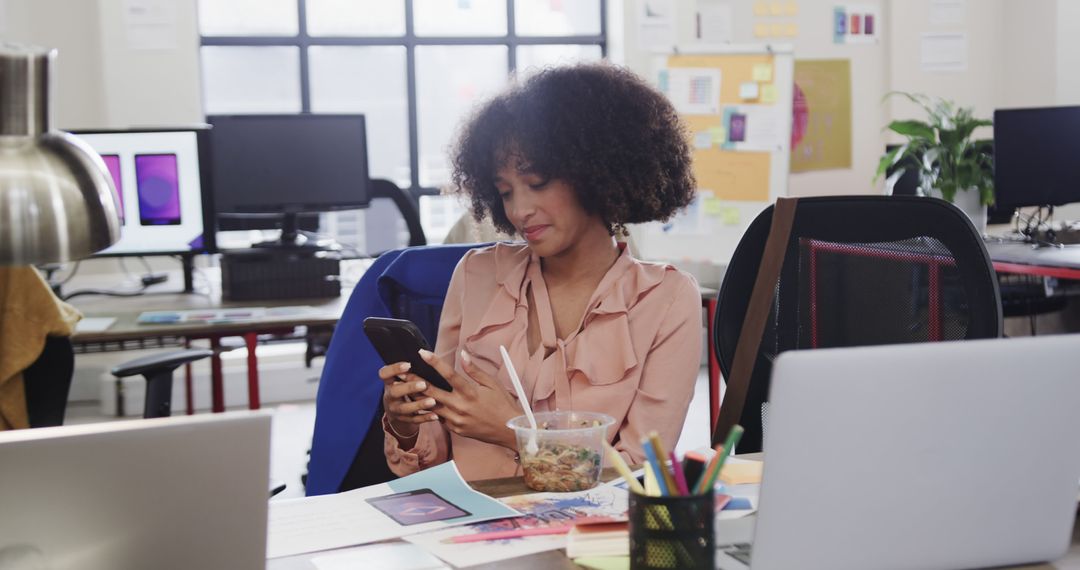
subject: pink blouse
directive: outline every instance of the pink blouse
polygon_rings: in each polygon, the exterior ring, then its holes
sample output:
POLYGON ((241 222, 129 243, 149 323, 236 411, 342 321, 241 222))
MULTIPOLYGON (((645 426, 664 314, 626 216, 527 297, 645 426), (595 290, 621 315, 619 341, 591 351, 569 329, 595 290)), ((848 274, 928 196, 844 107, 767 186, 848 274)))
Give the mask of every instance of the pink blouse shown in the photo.
MULTIPOLYGON (((499 380, 513 398, 515 392, 500 358, 499 345, 506 346, 534 411, 568 410, 602 412, 617 419, 607 437, 630 465, 645 461, 640 439, 655 429, 668 450, 674 449, 682 428, 699 369, 702 344, 700 292, 693 277, 669 265, 640 262, 623 251, 599 283, 587 307, 581 329, 564 339, 557 338, 550 303, 538 258, 526 245, 502 243, 468 252, 459 263, 452 278, 440 322, 436 354, 462 372, 457 356, 462 347, 472 356, 475 365, 499 380), (531 284, 543 347, 529 355, 527 336, 529 306, 526 292, 531 284)), ((413 450, 403 450, 388 431, 385 436, 385 454, 390 469, 400 476, 455 458, 463 478, 470 480, 521 475, 513 450, 453 434, 439 422, 423 423, 413 450)))

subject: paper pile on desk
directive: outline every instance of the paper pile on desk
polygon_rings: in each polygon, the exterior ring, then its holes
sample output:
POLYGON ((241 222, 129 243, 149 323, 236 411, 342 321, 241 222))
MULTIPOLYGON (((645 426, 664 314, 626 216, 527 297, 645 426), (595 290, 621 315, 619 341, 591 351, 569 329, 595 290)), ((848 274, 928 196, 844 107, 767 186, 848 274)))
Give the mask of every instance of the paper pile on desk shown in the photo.
POLYGON ((269 502, 267 558, 275 558, 397 538, 410 534, 488 520, 520 516, 517 511, 469 487, 461 477, 455 464, 451 461, 394 481, 337 494, 269 502))
POLYGON ((502 502, 525 515, 520 518, 476 524, 409 536, 405 540, 423 547, 431 553, 456 567, 463 567, 494 562, 566 547, 566 534, 521 537, 480 542, 458 543, 445 542, 456 536, 525 528, 535 528, 559 525, 570 525, 583 519, 596 520, 602 518, 625 520, 628 504, 628 495, 625 490, 609 485, 602 485, 590 490, 572 493, 540 493, 503 498, 502 502))

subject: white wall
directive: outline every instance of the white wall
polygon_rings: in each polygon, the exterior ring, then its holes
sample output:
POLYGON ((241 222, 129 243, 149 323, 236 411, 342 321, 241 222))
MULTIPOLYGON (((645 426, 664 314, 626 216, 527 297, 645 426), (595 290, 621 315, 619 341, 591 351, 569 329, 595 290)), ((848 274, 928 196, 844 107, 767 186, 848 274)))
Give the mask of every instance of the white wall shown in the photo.
POLYGON ((64 129, 119 128, 155 125, 159 126, 192 124, 202 121, 196 14, 196 0, 173 0, 170 5, 174 8, 176 39, 173 49, 138 50, 130 46, 126 27, 125 0, 5 0, 7 17, 2 39, 56 48, 58 52, 55 71, 53 127, 64 129))
POLYGON ((105 103, 107 126, 119 128, 123 127, 188 125, 203 122, 199 60, 199 38, 197 20, 196 0, 171 0, 176 24, 163 40, 172 46, 168 49, 137 49, 129 42, 125 10, 126 0, 98 0, 100 19, 100 51, 103 62, 103 81, 107 87, 105 103))

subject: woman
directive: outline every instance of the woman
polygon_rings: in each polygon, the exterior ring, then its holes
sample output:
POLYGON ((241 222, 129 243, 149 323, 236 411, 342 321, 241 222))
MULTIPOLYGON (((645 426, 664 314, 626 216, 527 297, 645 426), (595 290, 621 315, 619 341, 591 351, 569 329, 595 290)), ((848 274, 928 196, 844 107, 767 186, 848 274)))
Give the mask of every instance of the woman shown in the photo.
POLYGON ((455 186, 470 198, 475 218, 491 217, 496 229, 523 237, 525 244, 501 244, 471 251, 458 264, 448 290, 434 354, 422 351, 422 357, 452 383, 452 393, 428 385, 400 362, 383 367, 385 454, 392 471, 402 476, 452 458, 468 480, 519 475, 515 436, 505 423, 522 412, 498 349, 506 346, 534 411, 567 410, 604 412, 617 419, 607 438, 631 465, 645 460, 640 439, 654 429, 672 450, 681 431, 699 367, 701 346, 700 295, 694 278, 667 265, 643 263, 631 258, 613 236, 625 234, 624 224, 667 219, 692 200, 695 189, 688 143, 676 113, 665 97, 627 70, 602 63, 545 70, 485 104, 464 128, 453 159, 455 186))

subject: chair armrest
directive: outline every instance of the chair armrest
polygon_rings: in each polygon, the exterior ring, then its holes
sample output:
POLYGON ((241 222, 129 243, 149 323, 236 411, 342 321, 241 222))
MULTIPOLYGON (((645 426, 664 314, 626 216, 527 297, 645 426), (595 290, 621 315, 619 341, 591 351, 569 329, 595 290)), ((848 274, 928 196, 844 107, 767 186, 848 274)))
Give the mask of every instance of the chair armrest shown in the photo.
POLYGON ((181 365, 214 355, 211 349, 188 349, 153 355, 132 360, 118 365, 110 371, 115 377, 124 377, 162 370, 171 370, 181 365))
POLYGON ((372 198, 390 198, 397 207, 406 223, 410 236, 409 247, 428 245, 423 231, 417 206, 408 192, 398 187, 391 181, 380 179, 371 179, 369 189, 372 198))

